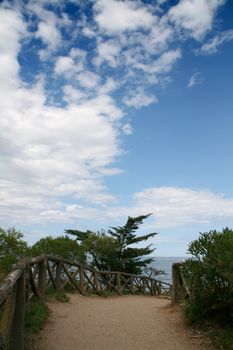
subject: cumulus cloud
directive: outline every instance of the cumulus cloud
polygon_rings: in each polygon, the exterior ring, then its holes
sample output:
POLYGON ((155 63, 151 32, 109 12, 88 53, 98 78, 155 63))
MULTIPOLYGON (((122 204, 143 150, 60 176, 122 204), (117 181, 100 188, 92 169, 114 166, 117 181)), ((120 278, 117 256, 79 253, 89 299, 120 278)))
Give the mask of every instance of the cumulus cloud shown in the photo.
POLYGON ((168 14, 170 21, 174 23, 177 27, 179 29, 186 31, 193 36, 196 40, 200 40, 212 27, 214 17, 219 7, 225 3, 225 0, 180 0, 178 4, 174 6, 170 9, 168 14))
MULTIPOLYGON (((141 1, 130 1, 98 0, 93 3, 94 12, 91 21, 81 19, 78 23, 63 12, 64 8, 60 2, 53 1, 48 7, 46 1, 31 1, 21 6, 21 2, 17 2, 17 7, 11 7, 10 2, 5 1, 0 10, 1 35, 0 42, 0 106, 1 110, 0 129, 0 194, 1 200, 0 207, 1 219, 6 222, 29 223, 38 222, 38 217, 44 222, 75 220, 73 218, 113 218, 117 215, 124 216, 126 211, 133 215, 140 210, 144 212, 151 211, 142 196, 148 196, 154 212, 161 225, 165 225, 165 219, 156 210, 161 210, 165 217, 173 211, 170 205, 167 213, 162 204, 167 192, 164 188, 160 197, 161 189, 148 189, 134 196, 135 204, 132 208, 123 208, 113 204, 116 198, 106 188, 104 181, 106 176, 119 174, 121 170, 116 167, 115 163, 123 152, 120 138, 122 134, 130 135, 134 127, 124 120, 124 113, 120 106, 123 98, 124 110, 128 107, 140 108, 157 102, 157 97, 148 91, 157 84, 168 81, 175 64, 182 56, 181 43, 176 31, 184 30, 188 38, 192 37, 200 41, 211 28, 218 7, 224 2, 220 0, 182 0, 168 12, 141 1), (30 73, 34 79, 34 85, 23 73, 23 59, 28 54, 23 51, 31 39, 33 43, 30 47, 30 54, 38 53, 41 60, 30 73), (86 52, 82 46, 84 36, 86 41, 86 52), (157 199, 161 205, 159 209, 155 203, 157 199), (130 86, 135 93, 129 93, 130 86), (56 5, 56 11, 51 10, 56 5)), ((202 52, 212 52, 221 44, 230 40, 232 35, 230 30, 211 43, 203 43, 202 52)), ((195 196, 195 191, 184 189, 169 189, 171 195, 178 196, 178 192, 195 196)), ((212 203, 221 197, 223 206, 228 201, 219 195, 203 194, 212 203)), ((194 76, 192 86, 198 82, 198 76, 194 76)))
POLYGON ((53 51, 56 50, 61 41, 61 37, 60 32, 56 27, 56 24, 54 20, 50 19, 46 20, 48 21, 41 21, 38 26, 38 31, 37 29, 36 37, 39 38, 47 45, 48 49, 53 51))
POLYGON ((98 54, 96 58, 95 56, 94 63, 98 65, 99 65, 104 62, 107 62, 110 66, 115 67, 117 66, 118 57, 120 53, 121 49, 121 47, 120 43, 115 40, 106 40, 108 41, 100 42, 98 45, 97 50, 98 54))
POLYGON ((128 96, 123 99, 124 104, 130 107, 135 107, 136 109, 140 109, 141 107, 150 105, 150 104, 158 102, 158 101, 157 97, 150 94, 146 94, 143 90, 139 88, 128 96))
MULTIPOLYGON (((0 15, 2 28, 9 40, 9 45, 1 41, 1 58, 7 55, 7 59, 1 61, 0 73, 1 77, 5 76, 5 84, 1 85, 0 96, 1 117, 0 124, 1 133, 0 142, 1 146, 0 179, 1 215, 2 219, 26 222, 35 222, 41 214, 45 218, 45 213, 56 213, 65 209, 65 205, 62 198, 68 195, 79 200, 84 200, 94 203, 100 203, 114 200, 113 196, 108 193, 102 182, 102 176, 117 173, 118 169, 111 169, 111 165, 120 152, 116 127, 113 120, 121 118, 122 113, 115 105, 115 101, 106 95, 96 96, 79 104, 73 99, 65 108, 46 104, 46 95, 43 78, 32 86, 25 86, 19 76, 19 67, 17 56, 20 50, 20 42, 26 29, 19 14, 13 10, 1 10, 0 15), (7 69, 10 61, 12 63, 11 70, 7 69)), ((86 86, 95 86, 99 76, 90 73, 85 75, 82 84, 86 86)), ((67 62, 60 66, 60 72, 71 67, 67 62)), ((69 96, 78 92, 68 90, 72 88, 68 86, 65 91, 69 96)))
POLYGON ((189 88, 194 87, 194 86, 202 84, 204 82, 204 78, 200 72, 195 72, 190 78, 188 83, 187 86, 189 88))
POLYGON ((116 33, 120 33, 126 31, 130 31, 142 28, 146 28, 148 29, 152 26, 154 22, 154 18, 152 14, 144 7, 140 6, 138 2, 127 1, 103 0, 97 0, 95 4, 95 8, 96 14, 95 19, 99 26, 102 30, 106 31, 106 34, 116 33))
POLYGON ((67 73, 72 75, 75 71, 75 66, 74 62, 72 58, 68 56, 64 56, 62 57, 58 57, 58 58, 55 65, 55 73, 59 75, 63 74, 67 74, 67 73))

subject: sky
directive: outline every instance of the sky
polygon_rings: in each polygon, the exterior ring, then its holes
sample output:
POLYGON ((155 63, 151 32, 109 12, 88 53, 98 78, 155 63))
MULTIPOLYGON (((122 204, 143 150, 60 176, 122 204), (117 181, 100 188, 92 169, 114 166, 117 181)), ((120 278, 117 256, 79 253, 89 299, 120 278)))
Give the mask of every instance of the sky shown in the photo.
POLYGON ((97 230, 124 225, 128 216, 152 214, 145 222, 139 234, 154 232, 159 233, 150 242, 156 247, 155 256, 185 256, 189 242, 198 237, 199 233, 228 226, 233 227, 233 77, 233 0, 227 0, 118 0, 82 0, 20 1, 2 1, 0 7, 0 226, 4 228, 14 227, 22 231, 30 244, 47 235, 55 236, 64 234, 64 229, 97 230))

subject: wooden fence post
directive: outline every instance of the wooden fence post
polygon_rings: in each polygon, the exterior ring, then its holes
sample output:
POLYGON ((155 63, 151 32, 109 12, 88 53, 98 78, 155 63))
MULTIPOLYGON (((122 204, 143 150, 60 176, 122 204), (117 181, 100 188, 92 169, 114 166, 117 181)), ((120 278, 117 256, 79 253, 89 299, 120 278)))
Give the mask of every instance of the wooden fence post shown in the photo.
POLYGON ((46 275, 47 263, 47 259, 45 258, 39 263, 38 278, 38 292, 41 299, 44 300, 45 296, 46 284, 46 275))
POLYGON ((11 350, 24 350, 24 336, 25 320, 26 298, 26 271, 23 271, 21 276, 17 282, 16 289, 15 309, 12 326, 11 333, 11 350))
POLYGON ((94 282, 97 292, 100 293, 100 286, 98 276, 97 271, 94 271, 94 282))
POLYGON ((133 295, 135 293, 134 284, 134 277, 132 276, 130 276, 130 291, 133 295))
POLYGON ((59 290, 61 289, 61 275, 62 265, 61 261, 57 262, 56 263, 56 268, 55 283, 56 289, 59 290))
POLYGON ((157 287, 158 295, 161 295, 161 283, 159 280, 157 283, 157 287))
POLYGON ((3 345, 1 350, 8 349, 10 348, 11 334, 11 328, 13 323, 15 308, 16 288, 16 286, 14 286, 10 294, 6 297, 3 307, 3 314, 1 317, 0 329, 1 341, 3 345))
POLYGON ((117 272, 117 289, 120 295, 121 294, 122 294, 121 280, 121 276, 120 272, 117 272))
POLYGON ((145 277, 144 276, 141 278, 142 282, 142 289, 144 296, 146 293, 146 286, 145 277))
POLYGON ((79 271, 80 285, 79 283, 80 287, 80 290, 82 294, 85 292, 84 278, 84 274, 83 267, 81 264, 79 271))
POLYGON ((180 302, 182 297, 182 288, 181 281, 180 270, 179 270, 182 265, 182 263, 173 263, 172 268, 172 300, 173 304, 176 304, 180 302))

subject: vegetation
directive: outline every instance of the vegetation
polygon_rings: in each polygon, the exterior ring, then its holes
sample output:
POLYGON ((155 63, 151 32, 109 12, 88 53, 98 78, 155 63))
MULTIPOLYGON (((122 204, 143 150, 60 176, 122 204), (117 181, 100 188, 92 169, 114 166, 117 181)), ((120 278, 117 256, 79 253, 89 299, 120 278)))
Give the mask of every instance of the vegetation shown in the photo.
POLYGON ((26 329, 29 333, 33 333, 37 332, 41 329, 42 329, 44 324, 47 319, 49 314, 49 310, 47 305, 42 301, 38 298, 34 297, 32 299, 31 297, 25 317, 25 325, 26 329))
POLYGON ((150 238, 155 236, 157 233, 151 233, 144 235, 137 236, 136 232, 145 219, 149 217, 151 214, 134 217, 129 217, 125 225, 120 227, 111 227, 107 232, 95 233, 91 231, 87 231, 85 232, 71 229, 64 231, 68 234, 75 236, 77 241, 83 246, 86 252, 90 257, 92 266, 101 270, 106 270, 119 271, 137 274, 137 273, 141 273, 144 268, 154 260, 148 256, 155 250, 151 248, 151 245, 141 248, 136 247, 137 243, 146 241, 150 238))
POLYGON ((0 281, 4 276, 4 275, 10 271, 12 267, 13 264, 17 263, 22 257, 27 255, 28 253, 28 247, 27 243, 23 240, 23 234, 19 231, 15 230, 14 228, 10 228, 6 230, 0 228, 0 248, 1 246, 0 255, 0 281))
POLYGON ((85 254, 83 247, 80 246, 77 242, 77 241, 70 238, 66 236, 59 236, 54 238, 50 236, 46 236, 48 237, 43 238, 38 241, 31 247, 30 252, 31 256, 36 256, 44 254, 53 255, 57 255, 64 258, 73 260, 77 260, 81 262, 84 262, 86 257, 85 254))
POLYGON ((34 343, 33 334, 37 333, 38 332, 42 329, 48 318, 49 314, 49 309, 47 305, 38 298, 34 297, 33 296, 30 300, 29 305, 28 305, 25 317, 25 348, 26 350, 30 350, 34 349, 34 343))
POLYGON ((53 288, 47 288, 46 292, 46 296, 49 297, 55 298, 57 300, 64 303, 69 302, 70 298, 69 297, 64 290, 57 290, 53 288))
POLYGON ((190 290, 191 294, 187 300, 185 309, 187 318, 191 323, 211 324, 211 329, 210 333, 216 345, 223 349, 233 349, 233 334, 232 330, 233 322, 233 231, 226 227, 220 232, 213 230, 205 233, 201 233, 199 238, 193 241, 189 244, 188 251, 193 257, 186 261, 183 272, 190 290))
POLYGON ((139 242, 143 243, 157 234, 155 233, 149 233, 145 235, 137 235, 136 232, 142 224, 144 220, 150 216, 150 214, 136 217, 129 217, 125 225, 120 227, 112 227, 106 231, 99 232, 71 230, 66 230, 66 236, 62 236, 56 237, 48 236, 39 240, 33 245, 30 248, 23 239, 23 234, 13 228, 6 230, 0 228, 0 244, 1 248, 0 255, 0 278, 4 276, 7 272, 11 270, 12 266, 23 257, 37 256, 43 254, 57 255, 67 259, 76 260, 82 263, 87 262, 95 268, 102 270, 110 270, 134 273, 141 273, 143 269, 147 267, 153 260, 151 257, 147 257, 155 250, 149 245, 140 248, 136 247, 139 242), (68 235, 76 237, 72 240, 68 235))
MULTIPOLYGON (((142 248, 137 248, 137 243, 147 241, 150 237, 154 237, 157 233, 149 233, 145 235, 136 236, 136 232, 143 222, 149 215, 145 215, 134 218, 129 217, 125 225, 121 227, 112 227, 106 232, 97 233, 89 231, 85 232, 70 230, 66 231, 67 235, 54 238, 50 236, 41 239, 30 247, 23 239, 23 234, 13 228, 8 230, 0 229, 0 281, 13 268, 11 267, 24 257, 27 259, 31 257, 44 254, 51 255, 57 255, 70 260, 75 260, 81 263, 89 262, 92 266, 101 270, 112 270, 133 273, 140 273, 153 259, 148 256, 154 251, 149 244, 142 248), (72 234, 74 238, 70 238, 67 234, 72 234)), ((44 301, 37 297, 33 296, 29 300, 26 306, 25 324, 26 330, 26 348, 29 349, 33 348, 33 339, 32 334, 40 330, 43 326, 48 317, 49 311, 44 301)), ((46 287, 46 293, 60 301, 65 302, 70 300, 63 290, 48 291, 46 287)), ((40 274, 44 270, 39 268, 39 278, 38 275, 38 265, 34 267, 34 272, 38 279, 38 288, 44 284, 40 274)), ((7 310, 4 309, 4 317, 8 317, 7 310)), ((1 320, 3 310, 0 306, 0 318, 1 320)), ((21 293, 16 296, 21 296, 22 300, 26 297, 21 293)), ((71 270, 70 279, 75 271, 71 270)), ((120 293, 121 285, 118 291, 115 287, 116 292, 120 293)), ((118 282, 117 277, 115 282, 111 281, 113 284, 118 282)), ((22 291, 18 288, 22 285, 17 285, 17 290, 22 291)), ((22 319, 19 324, 23 327, 22 319)), ((22 304, 17 301, 17 306, 22 304)), ((47 272, 51 275, 51 269, 47 272)), ((22 309, 19 314, 23 315, 22 309)), ((22 278, 19 283, 23 282, 22 278)))

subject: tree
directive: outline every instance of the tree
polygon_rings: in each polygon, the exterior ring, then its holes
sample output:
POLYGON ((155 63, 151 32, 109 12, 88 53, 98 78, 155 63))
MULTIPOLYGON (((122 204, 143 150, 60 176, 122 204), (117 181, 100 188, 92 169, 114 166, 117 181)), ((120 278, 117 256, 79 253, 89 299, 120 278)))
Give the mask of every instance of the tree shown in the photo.
POLYGON ((53 255, 57 255, 64 258, 73 260, 77 260, 81 262, 85 262, 85 258, 86 258, 84 250, 76 240, 72 240, 72 239, 66 236, 60 236, 53 238, 52 236, 48 236, 44 238, 43 238, 38 241, 32 246, 30 250, 30 254, 33 256, 37 256, 43 254, 53 255))
POLYGON ((136 232, 145 219, 149 217, 151 214, 135 217, 129 217, 125 225, 120 227, 111 227, 107 232, 95 233, 91 231, 87 231, 85 232, 71 229, 65 230, 66 233, 74 235, 79 242, 83 245, 84 249, 88 252, 92 259, 92 265, 101 270, 102 269, 115 271, 119 271, 138 274, 142 272, 143 268, 152 262, 154 258, 148 257, 155 250, 149 245, 139 248, 135 246, 139 243, 147 241, 150 238, 154 237, 157 233, 150 233, 145 235, 137 236, 136 232))
POLYGON ((23 239, 23 234, 19 231, 15 230, 14 228, 10 228, 6 230, 2 228, 0 228, 0 274, 4 275, 6 273, 11 270, 13 264, 14 264, 27 254, 28 250, 28 248, 27 244, 23 239))
POLYGON ((99 270, 111 270, 112 266, 113 266, 113 262, 116 258, 116 253, 118 244, 116 240, 111 237, 106 235, 105 232, 97 233, 87 230, 86 232, 75 230, 66 230, 65 232, 68 234, 74 235, 84 251, 87 255, 88 262, 93 268, 97 268, 99 270))

